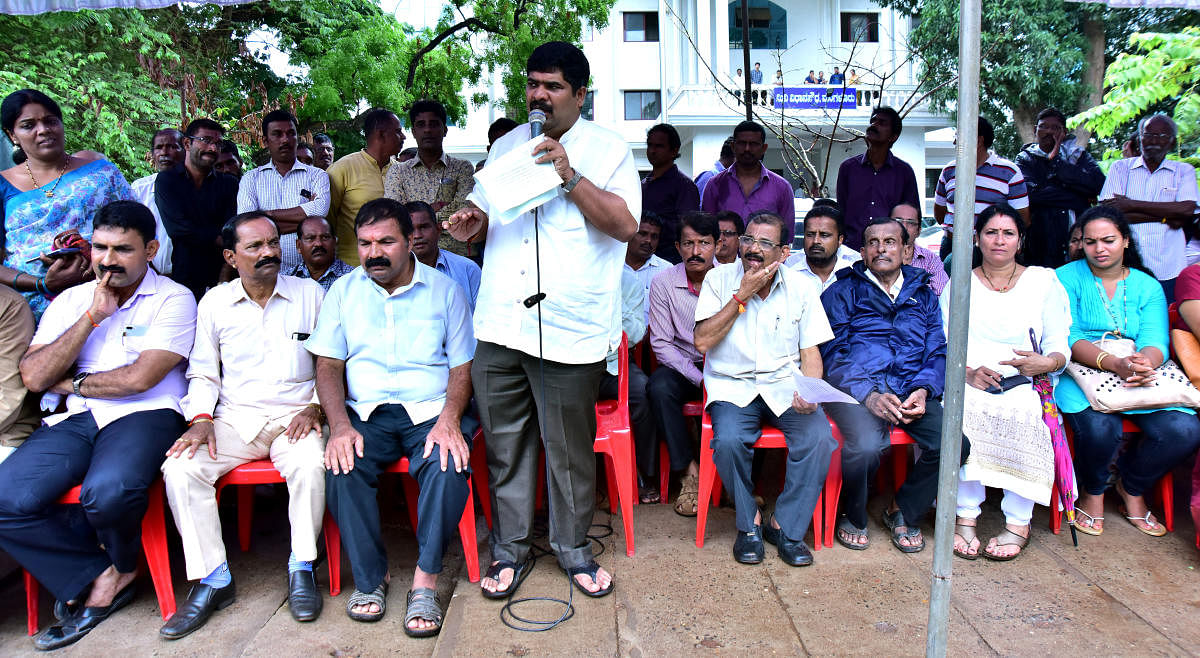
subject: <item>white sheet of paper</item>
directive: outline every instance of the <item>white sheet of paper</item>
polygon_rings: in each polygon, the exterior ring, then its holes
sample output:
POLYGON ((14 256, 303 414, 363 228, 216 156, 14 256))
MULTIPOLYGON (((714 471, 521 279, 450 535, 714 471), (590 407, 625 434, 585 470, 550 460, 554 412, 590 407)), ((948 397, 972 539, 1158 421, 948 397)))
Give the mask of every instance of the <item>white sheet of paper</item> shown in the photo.
POLYGON ((505 225, 522 214, 545 203, 556 196, 558 187, 563 183, 551 162, 537 164, 532 153, 533 148, 546 138, 540 135, 514 148, 485 167, 474 175, 475 184, 487 197, 491 205, 489 217, 493 220, 505 225))
POLYGON ((801 374, 799 370, 795 370, 793 375, 796 391, 805 402, 814 403, 839 402, 851 404, 859 404, 857 400, 843 392, 821 379, 808 377, 801 374))

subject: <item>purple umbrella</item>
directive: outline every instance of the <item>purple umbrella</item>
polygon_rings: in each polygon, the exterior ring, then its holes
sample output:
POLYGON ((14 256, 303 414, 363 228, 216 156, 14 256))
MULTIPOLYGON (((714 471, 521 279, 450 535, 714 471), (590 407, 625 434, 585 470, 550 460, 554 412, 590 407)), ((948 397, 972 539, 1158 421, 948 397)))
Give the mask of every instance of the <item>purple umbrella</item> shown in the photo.
MULTIPOLYGON (((1053 387, 1048 375, 1044 373, 1032 377, 1032 385, 1039 395, 1042 407, 1043 419, 1050 431, 1054 455, 1056 480, 1060 503, 1066 515, 1067 521, 1070 527, 1073 544, 1077 547, 1078 541, 1076 532, 1074 507, 1076 486, 1072 458, 1063 427, 1062 418, 1053 398, 1053 387)), ((1039 343, 1032 328, 1029 333, 1034 352, 1042 354, 1039 343)))

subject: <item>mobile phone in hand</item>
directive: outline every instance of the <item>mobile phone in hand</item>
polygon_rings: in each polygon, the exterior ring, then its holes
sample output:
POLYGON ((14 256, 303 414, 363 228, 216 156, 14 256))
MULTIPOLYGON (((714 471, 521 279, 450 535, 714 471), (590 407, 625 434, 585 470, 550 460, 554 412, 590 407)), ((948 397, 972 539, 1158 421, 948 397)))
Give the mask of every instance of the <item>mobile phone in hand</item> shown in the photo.
POLYGON ((64 248, 56 249, 37 257, 28 260, 27 265, 38 261, 42 258, 57 259, 63 258, 80 253, 81 249, 77 247, 66 247, 64 248))

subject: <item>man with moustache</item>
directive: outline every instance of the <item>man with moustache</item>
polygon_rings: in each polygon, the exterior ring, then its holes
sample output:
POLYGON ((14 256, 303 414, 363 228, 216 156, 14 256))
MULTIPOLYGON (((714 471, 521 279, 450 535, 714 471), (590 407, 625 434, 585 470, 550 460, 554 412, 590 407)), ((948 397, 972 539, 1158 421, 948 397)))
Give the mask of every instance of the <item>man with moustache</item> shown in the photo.
MULTIPOLYGON (((1163 287, 1168 303, 1174 300, 1175 279, 1187 264, 1187 245, 1183 229, 1193 225, 1200 208, 1195 169, 1189 164, 1165 158, 1177 145, 1177 129, 1173 120, 1165 114, 1154 114, 1141 120, 1138 127, 1142 155, 1116 161, 1111 167, 1100 195, 1101 203, 1115 207, 1121 211, 1129 222, 1139 252, 1145 264, 1163 287)), ((1200 254, 1200 242, 1193 241, 1193 251, 1200 254)))
POLYGON ((837 281, 837 272, 860 259, 860 255, 843 244, 845 235, 842 214, 837 208, 825 205, 817 205, 806 214, 803 225, 804 237, 804 253, 790 255, 784 264, 789 268, 813 280, 824 290, 837 281))
POLYGON ((214 167, 216 171, 230 175, 240 180, 243 174, 243 159, 240 154, 237 145, 230 140, 226 139, 221 141, 220 153, 214 167))
POLYGON ((0 546, 64 604, 65 616, 36 638, 35 647, 44 651, 74 643, 134 598, 137 566, 141 559, 141 522, 147 506, 147 490, 157 477, 164 453, 185 428, 179 400, 187 392, 183 366, 192 348, 196 316, 195 297, 185 288, 149 268, 157 247, 154 218, 147 208, 135 201, 117 201, 100 208, 93 221, 92 266, 98 278, 66 290, 50 303, 19 369, 29 390, 66 395, 66 412, 50 416, 0 467, 0 546), (81 485, 80 506, 59 506, 55 502, 74 485, 81 485))
POLYGON ((745 229, 744 221, 737 213, 730 211, 723 211, 716 214, 720 233, 720 237, 715 252, 715 264, 725 264, 734 262, 738 257, 738 241, 745 229))
POLYGON ((904 264, 914 266, 929 273, 928 284, 935 294, 939 296, 949 281, 949 277, 942 261, 937 254, 915 243, 916 237, 920 234, 922 219, 920 212, 915 206, 905 203, 901 203, 892 208, 890 214, 891 218, 901 223, 910 239, 904 255, 904 264))
POLYGON ((332 140, 326 133, 317 133, 313 135, 313 150, 314 154, 313 165, 323 170, 327 170, 334 160, 335 150, 332 140))
POLYGON ((651 346, 659 363, 649 380, 649 397, 653 416, 658 419, 662 438, 668 446, 672 472, 681 473, 681 489, 674 506, 676 513, 686 516, 696 515, 699 475, 694 441, 682 412, 682 404, 702 398, 701 387, 703 358, 694 345, 695 308, 704 278, 714 266, 713 254, 720 236, 716 218, 708 213, 694 212, 683 215, 677 248, 683 261, 654 279, 649 292, 651 346))
POLYGON ((820 347, 827 381, 858 400, 861 404, 829 403, 823 406, 843 435, 841 515, 836 532, 839 543, 853 550, 865 550, 869 543, 866 508, 869 483, 878 467, 881 453, 890 447, 890 429, 901 426, 921 447, 920 456, 883 515, 884 525, 890 530, 892 544, 903 553, 919 552, 926 545, 918 525, 937 494, 942 418, 941 398, 945 371, 946 343, 937 296, 927 284, 927 272, 901 263, 912 238, 900 222, 889 217, 872 220, 863 235, 862 260, 841 271, 838 280, 823 293, 821 298, 835 337, 820 347))
MULTIPOLYGON (((670 262, 660 257, 655 253, 660 242, 663 223, 658 215, 650 211, 643 211, 637 234, 629 241, 626 251, 623 271, 634 275, 642 285, 644 298, 648 293, 653 279, 660 273, 672 267, 670 262)), ((646 306, 647 314, 645 319, 648 324, 648 306, 646 306)))
POLYGON ((790 251, 784 239, 784 219, 766 212, 752 217, 741 240, 741 262, 718 266, 706 276, 696 305, 694 342, 697 351, 706 356, 703 375, 714 432, 712 444, 717 471, 735 502, 737 537, 733 546, 734 560, 746 564, 760 563, 764 556, 763 538, 776 545, 781 559, 791 566, 812 565, 813 556, 804 539, 836 445, 827 420, 817 404, 806 402, 796 391, 793 377, 797 367, 804 376, 818 378, 824 373, 818 345, 833 337, 819 298, 820 285, 781 265, 790 251), (759 439, 764 422, 783 431, 787 447, 785 484, 770 521, 766 523, 754 497, 751 476, 754 443, 759 439))
POLYGON ((409 214, 413 225, 412 244, 412 252, 420 262, 448 276, 462 287, 473 312, 480 284, 481 268, 470 259, 439 247, 441 228, 436 212, 431 205, 422 201, 413 201, 404 205, 409 214))
MULTIPOLYGON (((595 404, 607 354, 619 345, 621 332, 617 321, 622 257, 639 224, 640 188, 632 154, 624 138, 579 116, 587 94, 590 66, 581 49, 564 42, 548 42, 536 47, 527 60, 526 105, 545 112, 544 140, 531 150, 538 163, 551 163, 563 183, 556 196, 538 208, 507 221, 488 221, 493 204, 478 188, 469 197, 470 206, 455 213, 446 224, 458 240, 486 236, 488 250, 475 317, 479 345, 472 373, 485 432, 495 508, 492 538, 493 562, 480 585, 486 598, 510 597, 531 550, 540 445, 545 446, 549 487, 550 546, 575 587, 589 597, 605 596, 613 590, 612 576, 595 562, 588 534, 595 506, 595 404)), ((489 153, 489 163, 529 141, 532 131, 525 125, 498 139, 489 153)))
POLYGON ((443 611, 435 599, 444 551, 453 537, 467 501, 469 445, 459 427, 472 392, 471 365, 475 347, 469 306, 460 285, 417 260, 411 253, 412 222, 402 204, 384 197, 364 204, 356 219, 357 246, 363 266, 338 281, 326 295, 316 329, 305 345, 317 358, 317 390, 331 430, 325 453, 327 505, 341 529, 342 543, 352 568, 356 589, 347 602, 347 616, 358 621, 376 621, 384 616, 389 577, 376 500, 378 474, 404 456, 410 460, 409 473, 418 481, 417 520, 418 556, 404 624, 405 633, 419 638, 440 632, 443 611))
POLYGON ((919 205, 919 196, 915 173, 910 165, 893 154, 891 149, 901 135, 903 124, 899 113, 891 107, 883 106, 873 109, 864 138, 868 148, 864 153, 848 158, 840 165, 837 180, 836 196, 839 208, 844 212, 844 227, 845 243, 850 250, 856 252, 861 249, 862 231, 873 218, 886 216, 889 209, 900 203, 919 205))
POLYGON ((795 220, 793 189, 787 180, 766 168, 761 162, 767 150, 766 132, 762 125, 752 121, 743 121, 734 128, 733 135, 735 164, 716 175, 708 182, 700 208, 706 212, 715 213, 726 210, 735 212, 748 221, 751 214, 760 210, 766 210, 781 218, 785 224, 784 240, 789 246, 792 242, 795 220))
POLYGON ((171 260, 172 278, 192 291, 197 301, 209 287, 216 285, 222 266, 220 231, 225 222, 237 212, 238 180, 232 176, 214 171, 214 165, 217 161, 224 129, 211 119, 201 118, 188 124, 184 141, 187 152, 183 162, 159 173, 155 183, 155 202, 173 246, 171 260))
POLYGON ((315 394, 314 357, 304 349, 303 341, 315 328, 324 291, 315 282, 280 275, 280 238, 274 223, 263 213, 252 211, 232 217, 222 229, 225 259, 239 277, 210 290, 199 303, 196 336, 187 371, 188 393, 181 404, 190 428, 167 450, 162 469, 168 501, 182 540, 188 580, 196 581, 181 607, 159 631, 163 639, 179 639, 199 629, 214 612, 234 602, 236 589, 227 563, 216 499, 215 481, 241 464, 269 458, 287 483, 289 498, 288 515, 291 528, 291 553, 288 559, 288 608, 298 622, 317 619, 323 602, 315 583, 313 568, 324 509, 324 440, 321 429, 322 413, 315 394))
POLYGON ((166 128, 156 132, 152 139, 150 157, 156 172, 135 180, 131 186, 135 198, 150 209, 156 221, 156 239, 160 245, 152 264, 158 273, 167 275, 171 275, 171 257, 172 249, 169 237, 163 224, 154 198, 155 182, 159 172, 169 169, 183 162, 185 155, 183 144, 184 134, 175 128, 166 128))
POLYGON ((301 221, 310 216, 325 216, 330 209, 329 177, 326 172, 299 159, 297 152, 297 121, 288 110, 279 109, 268 113, 262 121, 263 139, 271 156, 268 162, 247 172, 240 181, 237 201, 238 213, 256 211, 264 214, 275 222, 280 232, 282 266, 286 272, 301 264, 302 260, 297 245, 296 230, 301 221))
POLYGON ((352 267, 336 257, 336 238, 330 225, 324 217, 312 216, 302 221, 297 230, 298 239, 297 244, 303 262, 286 273, 291 276, 315 280, 327 292, 336 280, 352 271, 352 267))

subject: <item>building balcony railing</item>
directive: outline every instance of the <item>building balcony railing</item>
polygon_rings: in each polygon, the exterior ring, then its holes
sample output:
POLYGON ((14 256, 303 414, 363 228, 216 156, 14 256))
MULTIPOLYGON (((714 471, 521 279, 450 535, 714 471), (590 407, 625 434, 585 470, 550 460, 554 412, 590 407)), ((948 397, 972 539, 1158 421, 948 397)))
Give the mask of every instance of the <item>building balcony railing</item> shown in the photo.
MULTIPOLYGON (((898 108, 913 103, 915 85, 891 85, 881 90, 877 87, 844 87, 840 85, 804 85, 781 87, 770 85, 752 85, 750 99, 757 113, 778 117, 779 113, 815 119, 828 115, 839 115, 845 119, 862 119, 864 124, 873 107, 884 105, 898 108)), ((742 99, 745 93, 742 89, 728 89, 712 85, 684 85, 667 93, 665 120, 682 125, 709 123, 735 123, 746 115, 742 99)), ((909 112, 909 116, 933 119, 927 103, 921 102, 909 112)))

